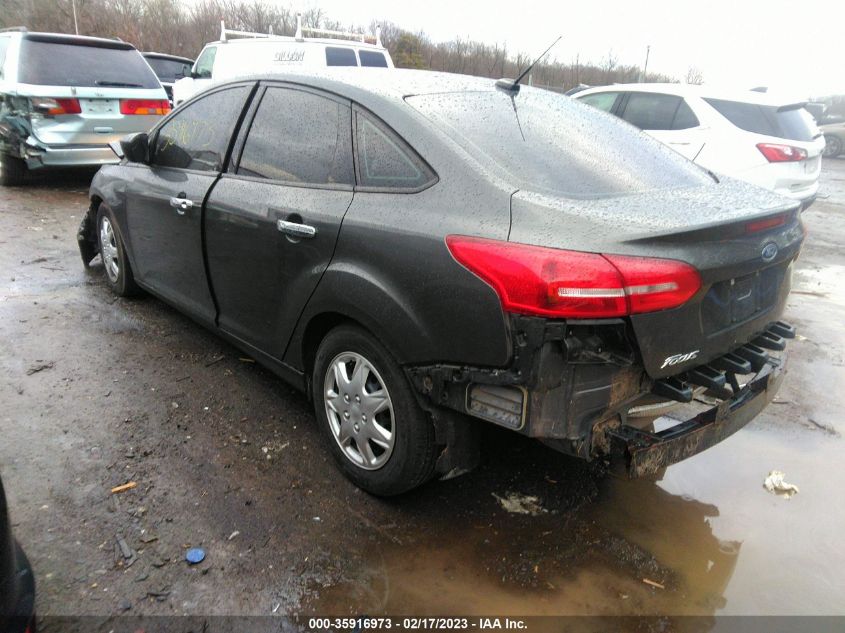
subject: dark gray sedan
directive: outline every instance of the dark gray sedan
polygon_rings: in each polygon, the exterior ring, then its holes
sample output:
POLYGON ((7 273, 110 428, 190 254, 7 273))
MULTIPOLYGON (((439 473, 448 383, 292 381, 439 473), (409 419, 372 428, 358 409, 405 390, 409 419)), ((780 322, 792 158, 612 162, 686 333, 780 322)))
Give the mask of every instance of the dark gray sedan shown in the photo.
POLYGON ((772 399, 783 378, 785 340, 795 331, 779 319, 786 301, 792 266, 805 236, 796 203, 748 185, 718 179, 616 118, 550 92, 485 79, 416 71, 261 76, 220 85, 180 107, 149 133, 122 142, 122 164, 102 168, 90 186, 90 208, 79 231, 79 245, 86 265, 101 253, 108 283, 121 296, 145 289, 213 330, 310 395, 328 447, 347 476, 364 489, 382 495, 402 493, 437 475, 446 478, 466 471, 478 461, 477 420, 498 424, 585 460, 606 459, 633 476, 648 475, 720 441, 746 424, 772 399), (681 407, 672 422, 653 425, 647 416, 670 405, 681 407))

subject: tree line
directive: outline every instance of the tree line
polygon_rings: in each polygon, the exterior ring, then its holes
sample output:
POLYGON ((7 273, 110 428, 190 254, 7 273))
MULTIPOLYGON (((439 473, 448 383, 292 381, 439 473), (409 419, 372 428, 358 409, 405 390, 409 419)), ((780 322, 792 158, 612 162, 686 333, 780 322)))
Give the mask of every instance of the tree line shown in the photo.
MULTIPOLYGON (((0 14, 0 28, 24 26, 33 31, 65 32, 104 37, 117 37, 132 44, 142 51, 155 51, 195 58, 205 43, 219 39, 221 18, 225 20, 227 28, 292 36, 296 28, 296 12, 288 6, 262 0, 203 0, 189 5, 175 0, 74 0, 2 0, 4 7, 0 14)), ((445 42, 434 42, 423 32, 412 32, 394 23, 380 23, 382 40, 397 67, 424 69, 493 77, 514 77, 533 60, 525 52, 512 50, 503 44, 489 44, 460 38, 445 42)), ((556 60, 541 62, 531 72, 531 83, 563 91, 579 84, 596 85, 633 82, 640 79, 640 66, 622 64, 610 49, 601 60, 582 60, 578 54, 566 62, 556 60)), ((303 26, 375 34, 376 22, 365 25, 347 25, 339 23, 318 7, 302 13, 303 26)), ((645 81, 678 81, 673 77, 649 72, 645 81)))

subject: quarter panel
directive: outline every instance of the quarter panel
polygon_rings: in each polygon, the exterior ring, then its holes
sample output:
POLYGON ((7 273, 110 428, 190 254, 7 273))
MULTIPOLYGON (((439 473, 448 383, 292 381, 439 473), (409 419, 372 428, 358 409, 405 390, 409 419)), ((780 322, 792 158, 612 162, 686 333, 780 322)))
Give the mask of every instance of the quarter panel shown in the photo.
POLYGON ((505 318, 496 291, 453 260, 445 244, 445 237, 450 234, 477 235, 506 241, 509 228, 509 192, 494 187, 485 181, 457 170, 443 175, 437 185, 417 194, 356 193, 342 226, 334 258, 306 308, 285 357, 285 362, 303 369, 302 337, 309 321, 323 312, 340 312, 360 322, 382 340, 403 364, 446 362, 482 366, 504 366, 510 357, 510 341, 505 318))

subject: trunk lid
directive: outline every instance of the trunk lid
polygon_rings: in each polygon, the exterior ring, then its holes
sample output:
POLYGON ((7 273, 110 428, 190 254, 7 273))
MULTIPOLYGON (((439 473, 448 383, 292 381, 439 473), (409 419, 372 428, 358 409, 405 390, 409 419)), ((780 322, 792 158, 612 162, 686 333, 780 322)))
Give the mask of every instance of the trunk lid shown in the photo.
POLYGON ((703 285, 693 298, 678 308, 630 316, 630 322, 647 372, 654 378, 666 377, 712 360, 751 340, 781 315, 790 288, 792 265, 800 250, 804 235, 797 203, 749 185, 728 179, 717 185, 658 191, 627 196, 582 200, 554 198, 521 191, 513 195, 511 241, 581 251, 673 259, 689 263, 699 271, 703 285), (777 226, 767 226, 772 217, 778 221, 777 226))

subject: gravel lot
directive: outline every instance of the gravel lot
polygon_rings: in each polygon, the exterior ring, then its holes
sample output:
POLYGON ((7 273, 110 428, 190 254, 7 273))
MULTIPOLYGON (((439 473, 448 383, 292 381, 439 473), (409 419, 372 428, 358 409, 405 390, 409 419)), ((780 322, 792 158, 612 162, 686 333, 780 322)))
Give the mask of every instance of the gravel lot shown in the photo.
POLYGON ((597 475, 588 466, 494 428, 485 433, 485 464, 473 474, 387 501, 371 498, 345 481, 323 451, 307 400, 231 347, 156 299, 118 300, 106 289, 101 269, 83 270, 74 240, 91 174, 45 178, 22 189, 0 189, 0 463, 17 535, 32 559, 38 583, 39 616, 78 615, 433 614, 845 614, 845 548, 838 546, 845 521, 845 462, 842 458, 845 390, 845 159, 824 164, 821 198, 804 216, 810 234, 799 264, 786 319, 798 326, 801 337, 792 343, 789 374, 776 402, 749 427, 717 447, 672 468, 660 483, 622 481, 597 475), (802 492, 788 501, 766 493, 761 483, 771 469, 783 470, 802 492), (542 508, 535 516, 505 513, 495 496, 534 495, 542 508), (204 547, 208 557, 195 567, 183 562, 187 547, 204 547), (113 496, 111 487, 135 481, 135 488, 113 496))

